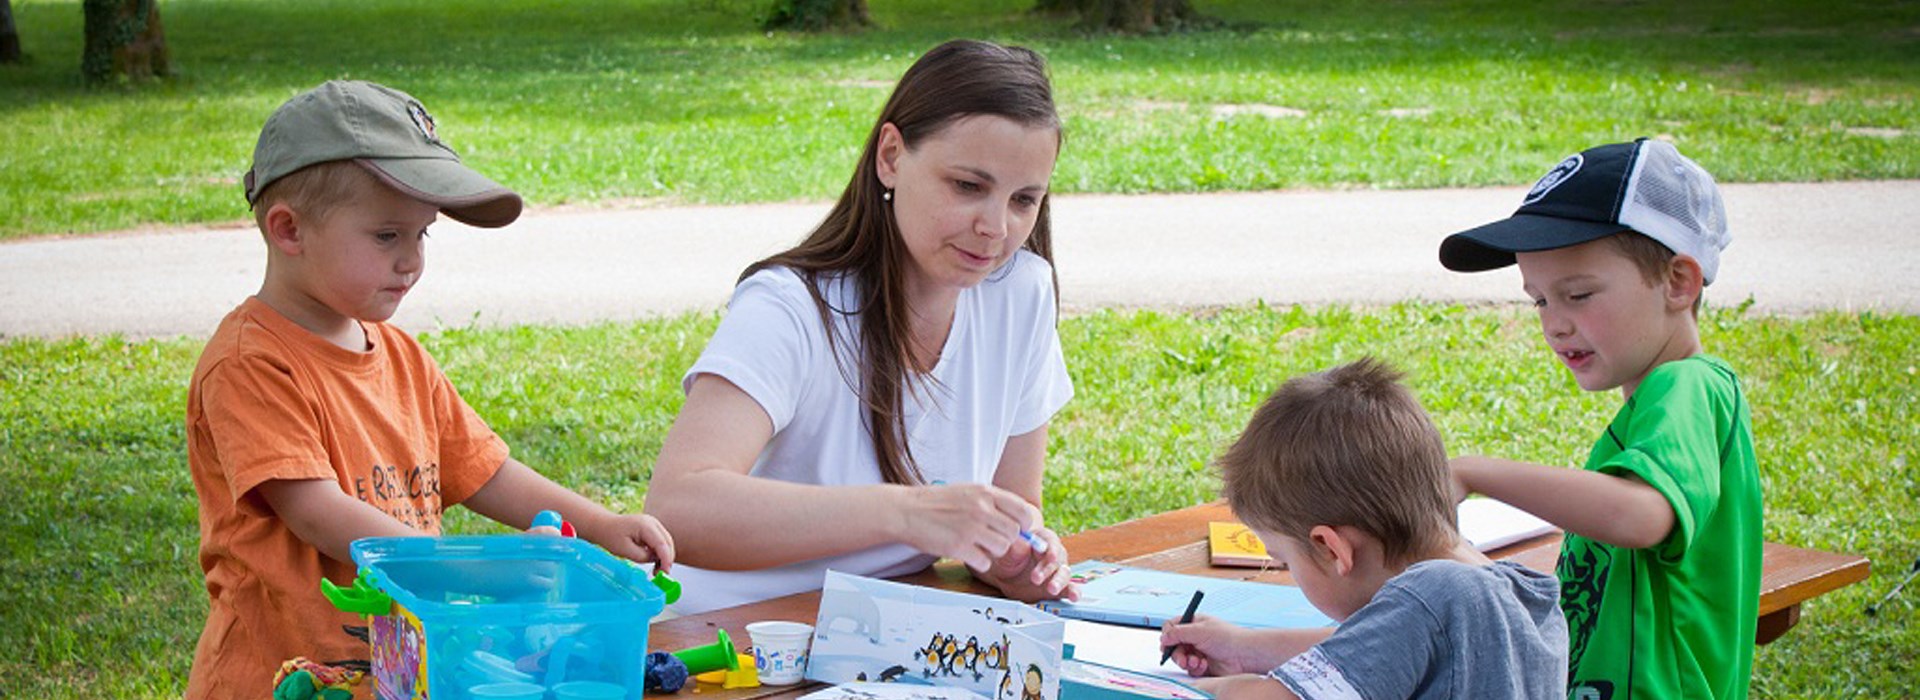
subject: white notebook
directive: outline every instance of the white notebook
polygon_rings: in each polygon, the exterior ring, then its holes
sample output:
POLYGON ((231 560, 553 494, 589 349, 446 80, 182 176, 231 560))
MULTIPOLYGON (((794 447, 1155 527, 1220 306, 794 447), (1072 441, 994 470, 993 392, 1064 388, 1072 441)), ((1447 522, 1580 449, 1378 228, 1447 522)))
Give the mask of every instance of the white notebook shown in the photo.
POLYGON ((1515 507, 1494 499, 1481 497, 1467 499, 1458 505, 1459 529, 1462 535, 1478 549, 1484 552, 1554 531, 1554 527, 1546 521, 1515 507))

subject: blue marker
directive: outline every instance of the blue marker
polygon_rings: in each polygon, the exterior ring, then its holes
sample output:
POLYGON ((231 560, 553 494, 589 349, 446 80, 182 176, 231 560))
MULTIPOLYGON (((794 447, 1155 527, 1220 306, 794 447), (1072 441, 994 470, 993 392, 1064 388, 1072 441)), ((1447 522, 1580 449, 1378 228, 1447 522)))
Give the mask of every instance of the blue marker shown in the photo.
MULTIPOLYGON (((1025 530, 1021 530, 1018 535, 1028 543, 1034 552, 1038 554, 1043 554, 1047 552, 1049 547, 1046 541, 1029 531, 1025 530)), ((944 485, 947 483, 943 480, 932 480, 931 485, 944 485)))
POLYGON ((1045 540, 1029 531, 1022 530, 1019 534, 1031 547, 1036 554, 1045 554, 1048 550, 1048 544, 1045 540))

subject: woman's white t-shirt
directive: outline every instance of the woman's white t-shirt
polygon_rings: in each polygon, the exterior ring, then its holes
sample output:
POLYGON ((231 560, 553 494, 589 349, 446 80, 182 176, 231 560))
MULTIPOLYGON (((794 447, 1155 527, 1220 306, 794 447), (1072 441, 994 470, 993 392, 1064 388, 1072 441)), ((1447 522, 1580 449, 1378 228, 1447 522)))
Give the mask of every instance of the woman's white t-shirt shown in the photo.
MULTIPOLYGON (((749 473, 757 477, 817 485, 869 485, 883 482, 866 425, 866 411, 858 391, 858 314, 858 300, 852 279, 822 276, 818 284, 841 331, 830 346, 818 309, 802 278, 788 267, 761 270, 737 285, 725 317, 702 354, 682 379, 686 391, 700 374, 722 376, 757 402, 771 419, 774 433, 749 473)), ((902 409, 912 454, 926 482, 991 483, 1008 439, 1043 427, 1073 394, 1057 333, 1051 267, 1041 258, 1023 249, 978 285, 960 293, 951 330, 929 381, 919 392, 904 391, 902 409)), ((883 578, 927 567, 935 558, 903 544, 894 544, 758 571, 716 571, 681 565, 673 570, 686 592, 674 611, 691 614, 822 587, 826 569, 883 578)))

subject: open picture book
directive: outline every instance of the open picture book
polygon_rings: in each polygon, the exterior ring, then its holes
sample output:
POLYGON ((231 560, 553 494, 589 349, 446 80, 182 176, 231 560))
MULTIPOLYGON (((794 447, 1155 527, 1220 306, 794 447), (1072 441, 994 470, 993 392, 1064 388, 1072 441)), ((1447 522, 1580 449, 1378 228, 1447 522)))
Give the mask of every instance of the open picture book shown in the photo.
MULTIPOLYGON (((1209 700, 1209 696, 1173 678, 1069 658, 1065 638, 1068 622, 1041 610, 1013 601, 851 575, 829 571, 824 583, 805 678, 837 685, 805 695, 803 700, 1209 700)), ((1146 648, 1127 650, 1132 654, 1156 652, 1156 637, 1134 642, 1146 648)))

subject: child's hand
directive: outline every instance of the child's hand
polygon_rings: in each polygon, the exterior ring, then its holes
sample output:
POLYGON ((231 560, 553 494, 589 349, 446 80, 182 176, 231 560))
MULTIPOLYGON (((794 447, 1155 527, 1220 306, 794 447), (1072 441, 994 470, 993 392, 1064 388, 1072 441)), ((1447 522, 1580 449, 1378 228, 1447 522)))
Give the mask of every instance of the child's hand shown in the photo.
POLYGON ((674 558, 674 545, 670 534, 664 526, 652 516, 643 514, 614 515, 595 525, 592 533, 583 533, 591 542, 606 549, 611 553, 639 563, 656 562, 658 571, 669 571, 674 558))
POLYGON ((997 558, 982 578, 999 588, 1004 596, 1025 602, 1049 599, 1079 600, 1078 588, 1071 584, 1066 552, 1056 533, 1044 527, 1037 527, 1029 532, 1045 551, 1039 553, 1033 544, 1023 539, 1010 548, 1006 554, 997 558))
POLYGON ((1264 673, 1272 667, 1261 667, 1259 657, 1244 638, 1244 630, 1228 622, 1206 615, 1196 615, 1192 623, 1183 624, 1171 619, 1162 626, 1161 647, 1174 646, 1172 661, 1191 676, 1221 676, 1248 673, 1264 673))

